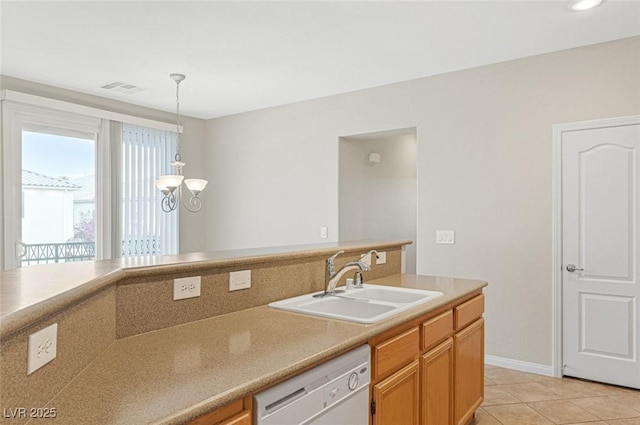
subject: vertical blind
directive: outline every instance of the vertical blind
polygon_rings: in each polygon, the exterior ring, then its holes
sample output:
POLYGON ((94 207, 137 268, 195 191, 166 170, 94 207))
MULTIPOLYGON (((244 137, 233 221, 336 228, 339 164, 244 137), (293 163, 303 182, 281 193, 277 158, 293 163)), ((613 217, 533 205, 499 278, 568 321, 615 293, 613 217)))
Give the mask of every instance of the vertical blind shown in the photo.
POLYGON ((161 175, 174 173, 171 164, 176 147, 176 133, 123 123, 122 128, 122 206, 121 239, 123 257, 142 255, 162 255, 178 253, 178 210, 168 213, 163 212, 161 208, 162 193, 155 188, 155 180, 161 175))

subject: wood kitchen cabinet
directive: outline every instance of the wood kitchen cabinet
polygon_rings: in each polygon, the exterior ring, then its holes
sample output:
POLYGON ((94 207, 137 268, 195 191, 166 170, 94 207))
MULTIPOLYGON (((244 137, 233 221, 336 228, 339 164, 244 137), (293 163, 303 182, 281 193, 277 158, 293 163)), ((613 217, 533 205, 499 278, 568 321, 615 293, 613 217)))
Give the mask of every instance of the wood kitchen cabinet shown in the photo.
POLYGON ((251 397, 246 397, 246 398, 238 400, 202 416, 189 423, 189 425, 252 425, 252 416, 251 405, 252 401, 251 397))
POLYGON ((421 424, 446 425, 453 425, 453 417, 454 395, 453 391, 454 363, 453 341, 452 336, 454 327, 453 310, 449 309, 444 312, 422 323, 421 327, 422 333, 422 352, 427 352, 421 356, 421 424))
POLYGON ((449 425, 453 423, 454 394, 453 389, 454 356, 453 339, 449 338, 443 343, 421 356, 420 364, 421 372, 421 424, 426 425, 449 425))
POLYGON ((484 320, 480 319, 454 336, 455 369, 455 380, 454 384, 455 392, 455 425, 465 425, 471 421, 476 410, 483 403, 484 391, 484 320))
POLYGON ((420 365, 418 360, 420 345, 420 331, 417 325, 413 325, 398 332, 394 330, 390 333, 386 333, 369 342, 372 348, 371 401, 371 408, 370 423, 377 425, 419 425, 419 396, 420 376, 419 371, 420 365))
POLYGON ((481 405, 484 395, 484 321, 482 317, 484 310, 484 295, 477 293, 460 303, 453 303, 438 311, 412 321, 371 340, 372 355, 371 410, 370 425, 468 425, 472 420, 476 409, 481 405))
POLYGON ((454 336, 454 387, 455 425, 465 425, 471 421, 476 410, 482 403, 484 399, 484 321, 482 317, 484 310, 484 295, 479 295, 466 302, 454 307, 454 325, 456 332, 454 336))
POLYGON ((373 385, 373 397, 372 412, 375 416, 375 425, 419 425, 419 362, 416 360, 377 384, 373 385))

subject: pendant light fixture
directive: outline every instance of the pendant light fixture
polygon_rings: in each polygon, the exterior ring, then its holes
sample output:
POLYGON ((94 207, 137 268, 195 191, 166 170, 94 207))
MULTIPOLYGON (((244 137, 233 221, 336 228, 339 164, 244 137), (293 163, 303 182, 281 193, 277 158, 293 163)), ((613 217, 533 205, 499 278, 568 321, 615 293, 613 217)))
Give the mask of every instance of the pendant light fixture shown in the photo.
POLYGON ((171 73, 170 78, 176 82, 176 152, 174 160, 171 164, 175 172, 171 175, 163 175, 158 178, 155 183, 156 187, 162 192, 164 196, 161 202, 161 207, 164 212, 170 212, 176 210, 180 203, 188 211, 194 213, 200 211, 202 206, 202 201, 198 196, 205 188, 208 182, 203 179, 183 179, 182 170, 186 163, 182 161, 180 153, 180 114, 179 91, 179 84, 186 78, 184 74, 171 73), (182 196, 182 182, 192 194, 186 205, 182 196))

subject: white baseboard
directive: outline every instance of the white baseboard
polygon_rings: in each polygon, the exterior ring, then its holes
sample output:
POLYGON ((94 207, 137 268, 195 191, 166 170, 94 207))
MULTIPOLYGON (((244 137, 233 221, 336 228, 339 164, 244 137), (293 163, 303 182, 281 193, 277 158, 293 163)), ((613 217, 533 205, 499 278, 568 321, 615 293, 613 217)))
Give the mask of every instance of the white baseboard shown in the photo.
POLYGON ((539 364, 517 360, 494 356, 489 355, 485 355, 485 364, 491 365, 519 371, 537 374, 551 377, 554 376, 552 366, 539 364))

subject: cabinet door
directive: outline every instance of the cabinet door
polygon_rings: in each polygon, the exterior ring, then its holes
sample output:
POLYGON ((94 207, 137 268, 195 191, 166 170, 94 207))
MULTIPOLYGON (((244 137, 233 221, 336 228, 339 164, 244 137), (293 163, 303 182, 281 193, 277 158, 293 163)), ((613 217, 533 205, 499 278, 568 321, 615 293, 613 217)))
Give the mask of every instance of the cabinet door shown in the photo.
POLYGON ((375 404, 375 410, 372 423, 375 425, 419 425, 419 362, 416 360, 373 387, 373 400, 375 404))
POLYGON ((251 412, 247 411, 243 413, 227 420, 219 424, 221 425, 251 425, 251 412))
POLYGON ((471 421, 476 409, 483 403, 484 393, 484 319, 479 319, 469 326, 454 336, 454 352, 455 400, 454 405, 456 425, 466 425, 471 421))
POLYGON ((453 408, 454 404, 453 393, 453 382, 454 360, 453 339, 450 338, 421 357, 421 386, 420 390, 421 400, 421 425, 453 425, 453 408))

